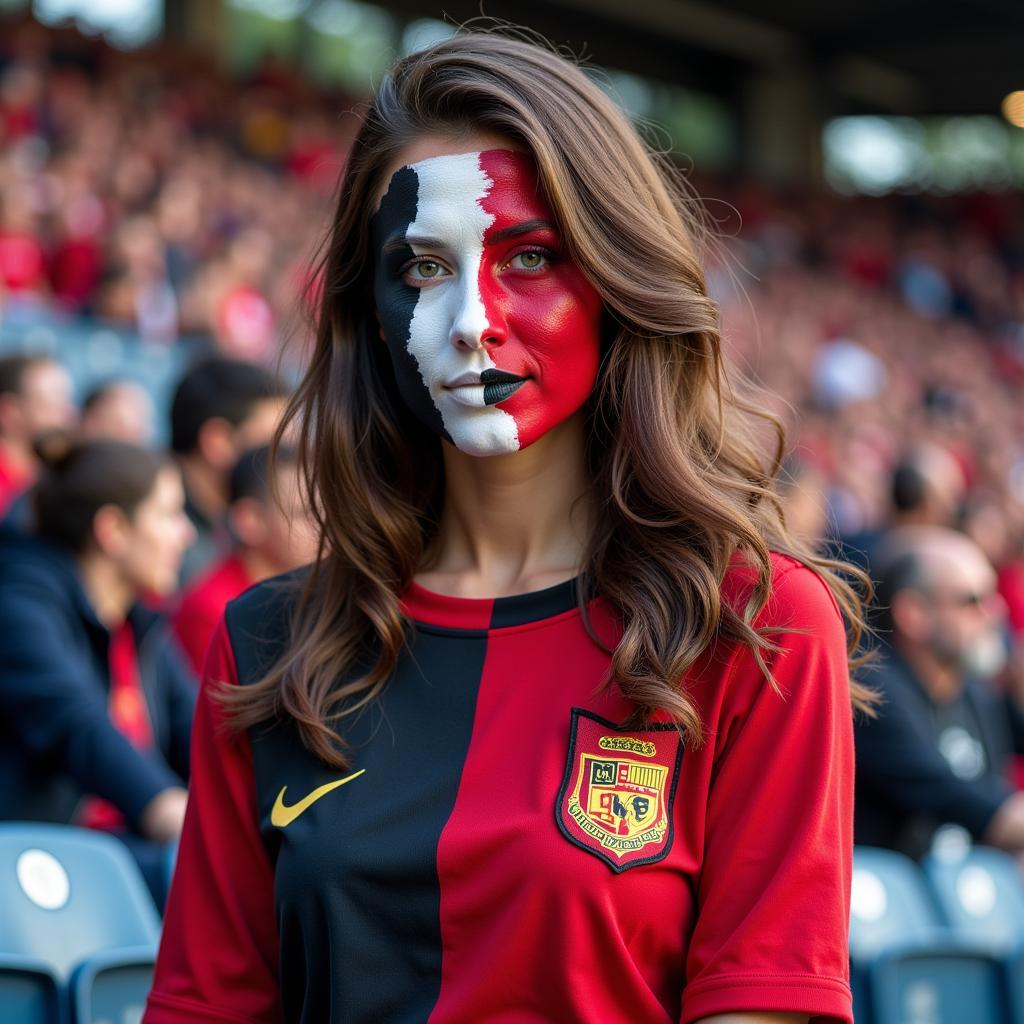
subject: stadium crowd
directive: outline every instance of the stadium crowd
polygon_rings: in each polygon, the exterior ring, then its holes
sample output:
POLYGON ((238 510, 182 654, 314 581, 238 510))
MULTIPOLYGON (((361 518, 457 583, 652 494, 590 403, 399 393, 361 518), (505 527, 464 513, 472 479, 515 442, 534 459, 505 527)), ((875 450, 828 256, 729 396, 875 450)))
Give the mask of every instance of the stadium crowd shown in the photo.
MULTIPOLYGON (((170 452, 155 450, 150 396, 130 379, 104 380, 76 405, 73 382, 57 360, 32 353, 0 358, 0 508, 4 513, 0 577, 0 757, 7 768, 0 817, 75 821, 121 833, 153 877, 152 847, 173 839, 180 825, 187 779, 188 714, 207 639, 225 603, 252 582, 305 563, 314 553, 308 518, 299 501, 294 453, 282 451, 272 500, 266 445, 288 392, 268 368, 289 338, 301 363, 303 295, 314 289, 313 258, 354 123, 351 99, 319 95, 298 77, 275 69, 239 85, 194 55, 169 48, 129 55, 68 32, 23 26, 0 43, 0 320, 6 340, 39 323, 60 325, 82 318, 129 327, 143 343, 174 345, 185 335, 203 338, 209 352, 178 381, 169 416, 170 452)), ((955 826, 977 840, 1024 853, 1024 799, 1013 779, 1012 756, 1024 753, 1024 208, 1021 195, 842 197, 825 194, 795 197, 761 185, 695 179, 721 237, 709 270, 731 355, 767 390, 763 402, 787 423, 791 442, 779 491, 793 529, 867 568, 879 584, 879 651, 868 678, 886 697, 878 719, 858 722, 858 841, 920 855, 955 826)))

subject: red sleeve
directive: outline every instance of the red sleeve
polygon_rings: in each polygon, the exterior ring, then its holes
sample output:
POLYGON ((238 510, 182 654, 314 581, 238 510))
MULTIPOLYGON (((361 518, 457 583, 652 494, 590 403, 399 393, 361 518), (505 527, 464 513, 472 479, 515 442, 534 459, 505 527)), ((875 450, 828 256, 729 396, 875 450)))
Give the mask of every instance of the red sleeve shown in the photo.
POLYGON ((143 1024, 266 1024, 283 1020, 278 987, 278 941, 274 909, 274 874, 258 829, 251 749, 246 735, 227 731, 221 706, 210 699, 210 687, 218 680, 238 683, 228 632, 222 622, 211 643, 193 728, 190 794, 175 873, 168 901, 154 981, 143 1024))
POLYGON ((207 601, 202 600, 203 595, 199 592, 194 591, 186 594, 174 618, 174 630, 197 675, 202 673, 208 651, 224 609, 223 604, 216 606, 207 601))
POLYGON ((722 1012, 805 1012, 818 1024, 853 1021, 848 972, 849 895, 851 878, 854 763, 852 725, 844 630, 839 612, 826 586, 808 569, 777 564, 773 597, 759 618, 759 626, 779 626, 788 630, 772 638, 782 649, 767 660, 785 699, 770 687, 746 647, 735 654, 712 737, 715 761, 708 800, 703 869, 698 881, 698 914, 689 949, 681 1024, 722 1012))

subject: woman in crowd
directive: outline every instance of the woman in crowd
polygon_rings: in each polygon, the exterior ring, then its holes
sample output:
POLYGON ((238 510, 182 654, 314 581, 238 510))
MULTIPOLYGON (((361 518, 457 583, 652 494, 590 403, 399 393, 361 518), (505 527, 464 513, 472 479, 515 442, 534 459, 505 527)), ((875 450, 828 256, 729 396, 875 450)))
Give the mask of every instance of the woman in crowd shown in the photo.
POLYGON ((117 441, 73 442, 53 436, 42 447, 43 469, 33 495, 35 526, 31 537, 8 530, 0 539, 0 726, 4 784, 0 801, 0 818, 73 822, 121 834, 136 855, 154 891, 159 892, 161 845, 177 838, 183 820, 195 682, 158 615, 139 603, 142 595, 168 596, 176 587, 179 562, 194 533, 183 511, 183 489, 178 471, 164 455, 117 441))
POLYGON ((213 642, 195 728, 192 791, 147 1023, 294 1021, 802 1022, 851 1020, 847 951, 853 784, 851 702, 867 707, 869 694, 849 682, 842 607, 856 643, 861 609, 850 587, 789 537, 770 489, 780 456, 764 450, 722 366, 717 313, 705 290, 697 226, 678 175, 644 145, 624 114, 576 66, 546 48, 495 34, 466 33, 400 60, 371 102, 348 162, 324 259, 317 345, 287 420, 298 425, 307 493, 320 527, 320 557, 308 574, 259 586, 232 603, 213 642))

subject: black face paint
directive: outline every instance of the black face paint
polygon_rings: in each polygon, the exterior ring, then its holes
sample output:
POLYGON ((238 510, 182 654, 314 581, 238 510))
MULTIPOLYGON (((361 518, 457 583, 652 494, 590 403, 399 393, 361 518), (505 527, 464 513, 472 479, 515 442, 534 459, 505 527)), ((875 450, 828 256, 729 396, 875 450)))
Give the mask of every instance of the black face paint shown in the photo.
POLYGON ((406 244, 385 254, 384 243, 395 234, 404 235, 417 218, 418 177, 412 167, 403 167, 394 174, 378 210, 371 220, 371 236, 375 262, 374 282, 376 305, 383 333, 393 364, 396 382, 401 396, 415 416, 437 434, 451 440, 444 427, 441 415, 430 396, 415 358, 408 349, 412 321, 419 295, 419 289, 407 284, 401 276, 401 269, 416 253, 406 244))

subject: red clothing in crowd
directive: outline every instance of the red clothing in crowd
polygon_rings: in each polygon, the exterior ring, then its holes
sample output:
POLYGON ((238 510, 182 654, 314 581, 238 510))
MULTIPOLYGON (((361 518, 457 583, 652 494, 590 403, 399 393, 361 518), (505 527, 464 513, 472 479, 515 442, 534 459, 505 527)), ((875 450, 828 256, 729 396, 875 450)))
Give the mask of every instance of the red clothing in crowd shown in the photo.
POLYGON ((1024 634, 1024 560, 1014 560, 1001 568, 998 575, 998 591, 1006 603, 1009 621, 1012 630, 1019 636, 1024 634))
POLYGON ((25 232, 9 232, 0 234, 0 280, 6 290, 13 293, 38 291, 43 289, 47 283, 45 254, 40 241, 32 234, 25 232))
MULTIPOLYGON (((141 684, 136 645, 131 625, 127 621, 111 635, 109 649, 110 681, 109 705, 111 721, 137 750, 151 750, 154 745, 152 728, 141 684)), ((78 822, 85 827, 111 831, 123 828, 125 823, 122 813, 112 804, 99 798, 88 798, 85 803, 78 822)))
POLYGON ((23 466, 12 461, 2 448, 0 448, 0 519, 4 516, 12 503, 32 482, 34 473, 23 466))
POLYGON ((174 620, 175 632, 197 675, 201 675, 210 641, 227 603, 255 583, 241 559, 233 553, 217 563, 186 590, 174 620))

